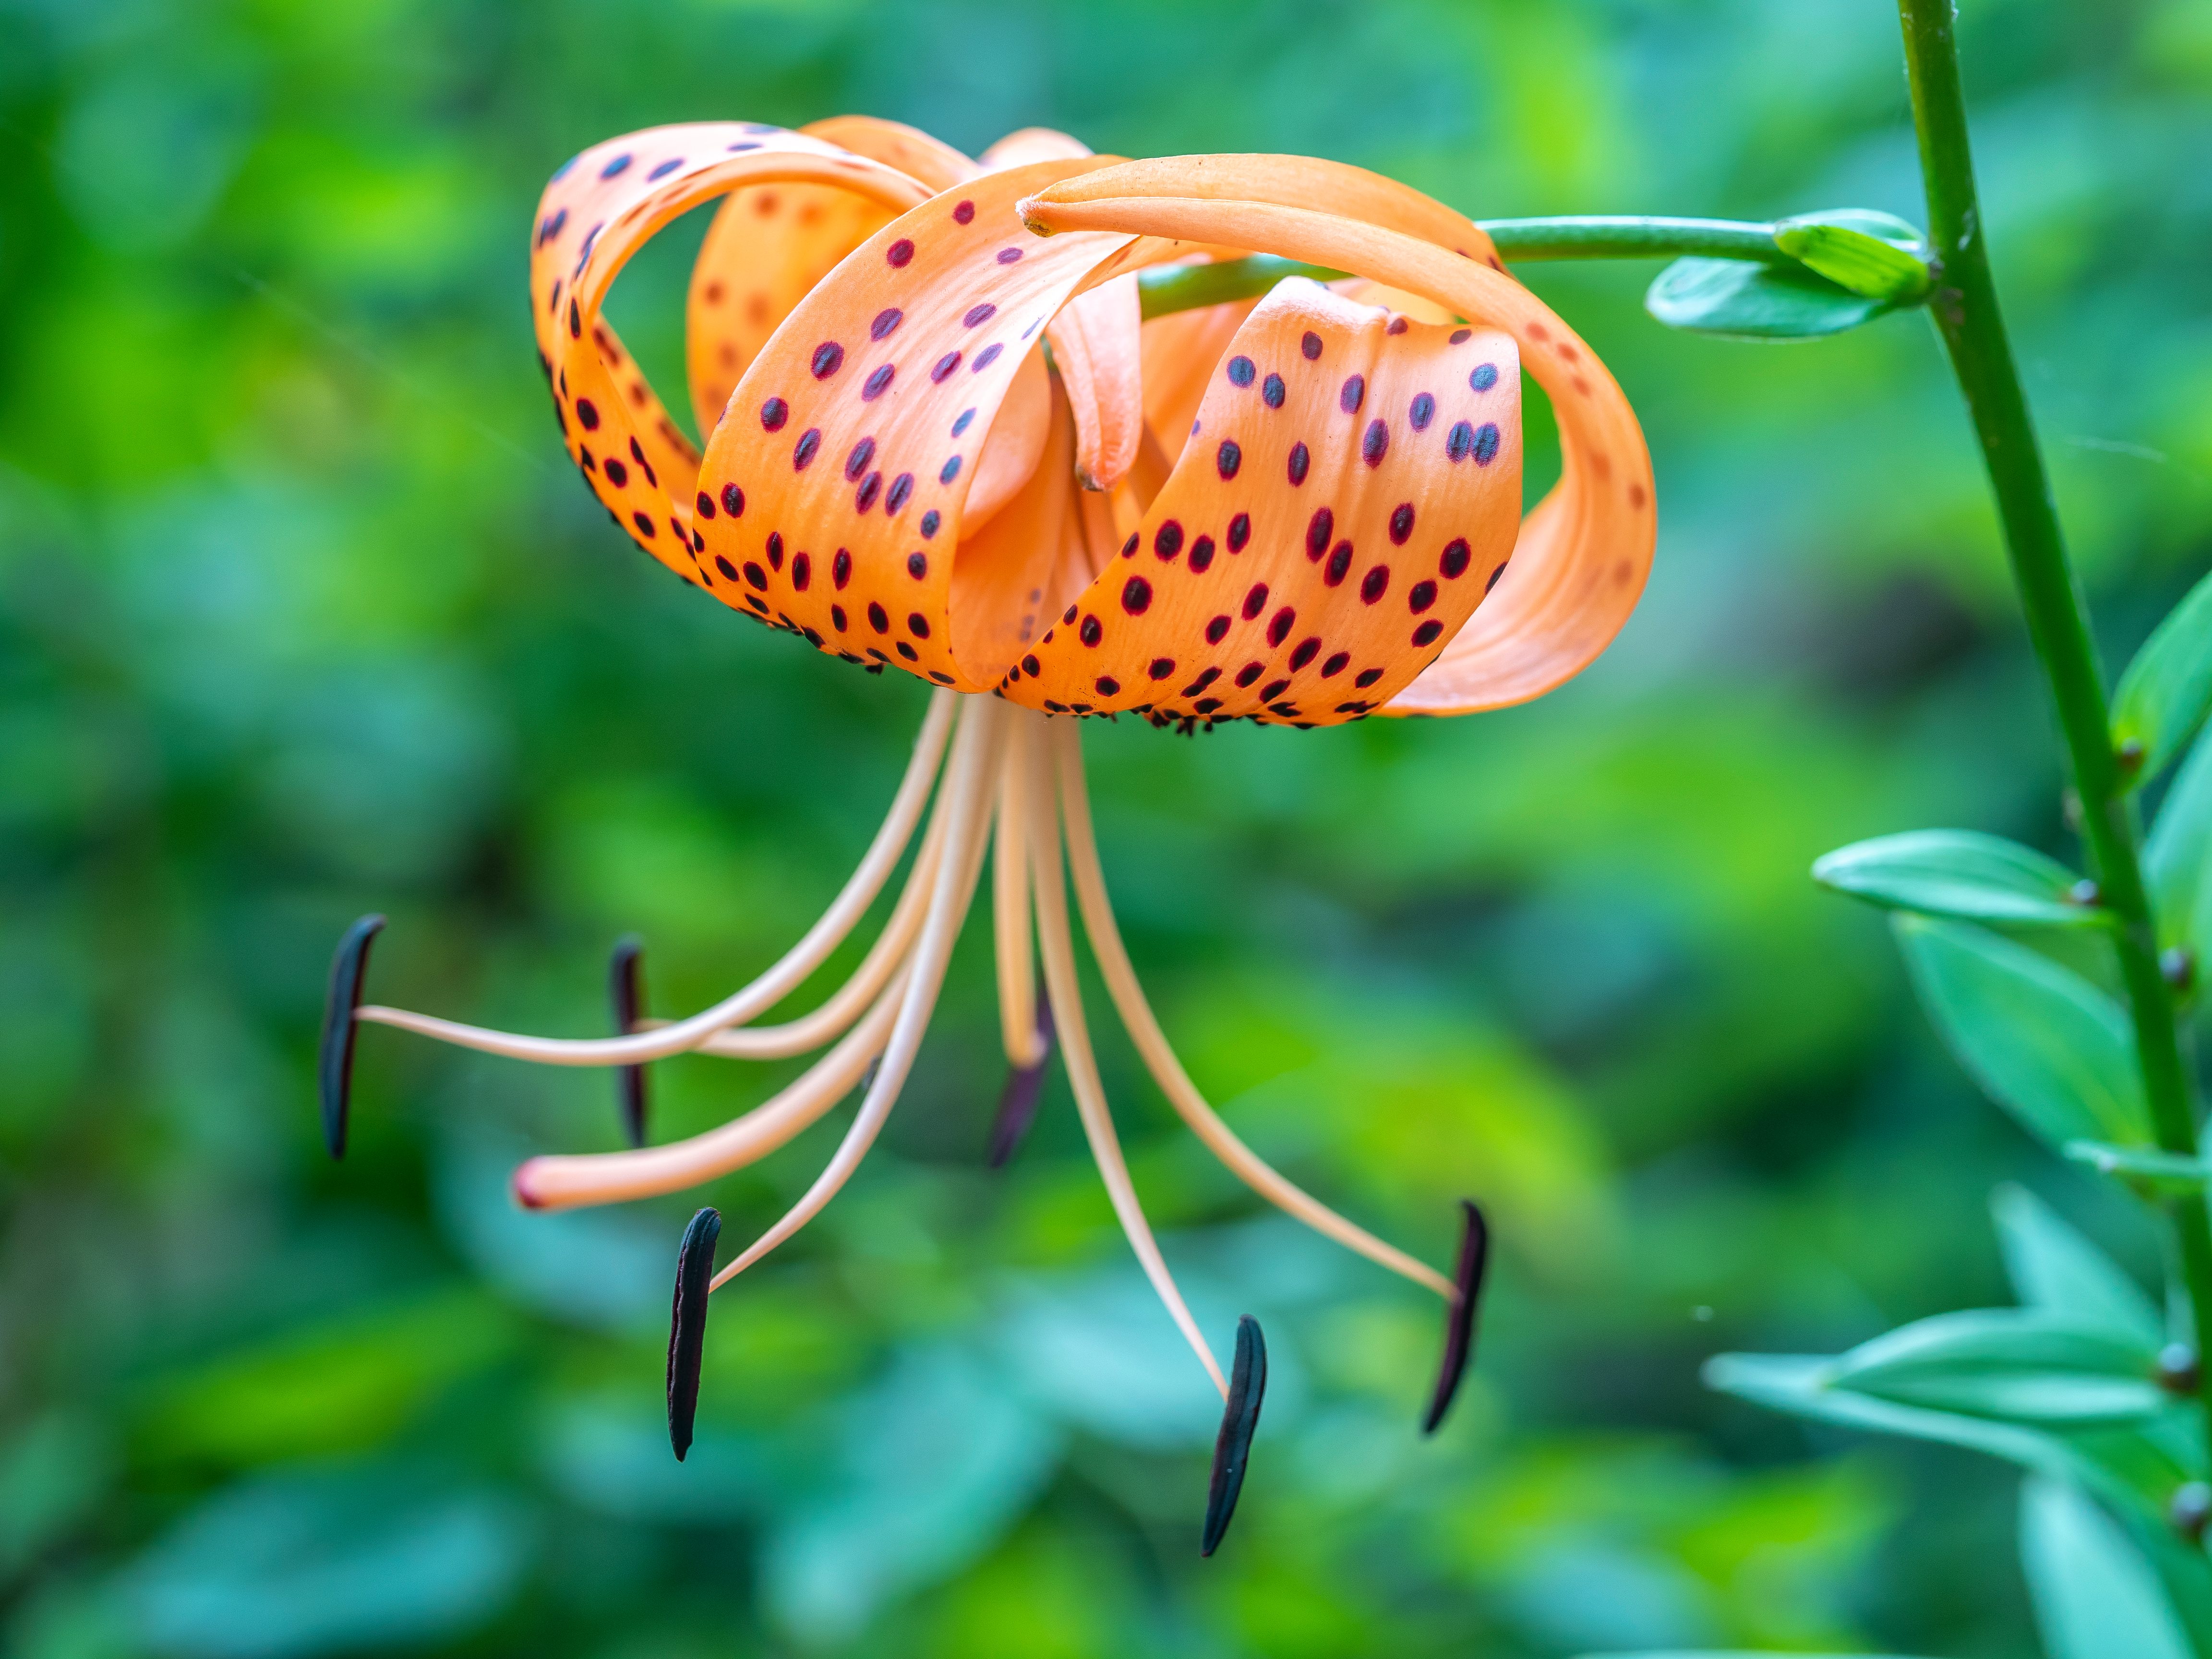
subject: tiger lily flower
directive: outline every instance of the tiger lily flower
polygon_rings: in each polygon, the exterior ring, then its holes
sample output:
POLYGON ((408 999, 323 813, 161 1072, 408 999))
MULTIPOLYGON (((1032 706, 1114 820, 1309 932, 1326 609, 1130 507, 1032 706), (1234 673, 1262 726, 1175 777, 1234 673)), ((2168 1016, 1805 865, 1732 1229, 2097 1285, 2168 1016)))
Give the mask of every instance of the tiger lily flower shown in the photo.
POLYGON ((1255 155, 1120 161, 1041 130, 1016 134, 975 160, 894 123, 844 117, 801 130, 716 123, 657 127, 589 149, 553 176, 533 228, 531 294, 541 356, 571 457, 615 520, 649 556, 739 613, 872 672, 896 668, 934 687, 905 778, 861 863, 815 926, 770 969, 712 1007, 671 1023, 641 1017, 634 948, 616 959, 617 1036, 524 1036, 359 1001, 374 917, 356 924, 335 968, 324 1062, 325 1130, 342 1151, 353 1038, 366 1022, 543 1064, 620 1066, 634 1138, 642 1138, 644 1064, 686 1052, 753 1060, 827 1051, 772 1099, 718 1128, 674 1143, 523 1163, 513 1191, 530 1208, 604 1204, 693 1188, 769 1155, 860 1088, 860 1106, 826 1168, 790 1212, 711 1273, 719 1216, 703 1209, 684 1237, 669 1362, 672 1436, 688 1445, 706 1295, 765 1257, 827 1206, 872 1146, 906 1080, 988 856, 1008 1084, 994 1156, 1018 1140, 1056 1036, 1086 1136, 1130 1246, 1226 1406, 1203 1546, 1210 1553, 1232 1510, 1266 1375, 1257 1323, 1240 1325, 1234 1376, 1225 1376, 1153 1240, 1116 1138, 1079 991, 1068 884, 1111 1001, 1156 1082, 1193 1132, 1261 1196, 1446 1304, 1446 1354, 1425 1425, 1440 1421, 1466 1362, 1487 1237, 1471 1203, 1456 1272, 1445 1273, 1354 1225, 1267 1165, 1222 1121, 1176 1056, 1123 949, 1093 836, 1078 721, 1126 713, 1186 733, 1236 719, 1306 728, 1382 715, 1464 714, 1528 701, 1577 673, 1610 642, 1641 593, 1655 541, 1650 464, 1637 420, 1612 376, 1562 321, 1510 277, 1471 220, 1389 179, 1332 162, 1255 155), (678 428, 600 313, 616 274, 659 227, 720 196, 689 290, 688 367, 703 454, 678 428), (1256 252, 1348 275, 1144 320, 1141 281, 1256 252), (858 925, 912 847, 904 886, 866 959, 819 1008, 763 1024, 858 925), (1520 390, 1524 369, 1552 398, 1565 461, 1559 485, 1522 522, 1520 390))

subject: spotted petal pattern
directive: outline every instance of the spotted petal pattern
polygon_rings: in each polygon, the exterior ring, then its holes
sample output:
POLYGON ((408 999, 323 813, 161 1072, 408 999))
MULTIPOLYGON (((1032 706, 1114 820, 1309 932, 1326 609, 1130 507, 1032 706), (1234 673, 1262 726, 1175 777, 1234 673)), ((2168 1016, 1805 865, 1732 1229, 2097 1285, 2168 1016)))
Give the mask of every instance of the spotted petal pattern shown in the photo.
POLYGON ((1252 718, 1312 724, 1364 714, 1407 687, 1473 612, 1510 552, 1519 519, 1521 459, 1517 356, 1510 337, 1469 328, 1418 324, 1301 280, 1282 283, 1238 330, 1204 400, 1180 462, 1117 558, 1009 674, 1005 695, 1048 712, 1148 712, 1157 718, 1252 718))

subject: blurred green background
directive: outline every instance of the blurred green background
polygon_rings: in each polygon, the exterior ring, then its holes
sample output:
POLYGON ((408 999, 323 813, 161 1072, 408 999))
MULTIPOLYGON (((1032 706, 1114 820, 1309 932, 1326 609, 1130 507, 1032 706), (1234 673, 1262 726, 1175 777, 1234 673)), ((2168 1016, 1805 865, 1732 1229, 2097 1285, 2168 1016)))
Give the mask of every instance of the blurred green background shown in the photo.
MULTIPOLYGON (((1822 345, 1759 349, 1665 333, 1638 310, 1649 265, 1526 272, 1607 358, 1640 409, 1656 454, 1663 533, 1651 592, 1616 650, 1545 703, 1492 718, 1176 739, 1131 725, 1086 732, 1103 842, 1131 945, 1195 1075, 1261 1150, 1353 1215, 1443 1261, 1462 1190, 1490 1205, 1501 1241, 1478 1370, 1436 1443, 1415 1432, 1437 1339, 1435 1303, 1262 1211, 1182 1134, 1115 1033, 1103 1055, 1140 1185, 1208 1327, 1261 1314, 1276 1369, 1237 1528, 1211 1563, 1195 1551, 1216 1405, 1132 1266, 1054 1074, 1036 1134, 1005 1176, 979 1167, 1001 1066, 980 924, 886 1141, 822 1222, 715 1304, 697 1448, 677 1467, 660 1418, 667 1292, 686 1200, 550 1218, 510 1210, 502 1181, 519 1152, 615 1144, 611 1084, 364 1034, 349 1160, 321 1156, 310 1068, 330 947, 355 915, 386 909, 379 998, 558 1032, 602 1030, 605 951, 635 927, 660 1011, 702 1004, 772 959, 836 887, 887 800, 924 697, 747 626, 640 556, 567 471, 532 356, 523 295, 526 231, 542 179, 586 143, 663 120, 880 112, 974 149, 1033 122, 1116 151, 1303 150, 1391 172, 1478 216, 1630 210, 1758 216, 1850 204, 1921 216, 1893 14, 1877 0, 579 0, 429 6, 410 0, 0 0, 0 1624, 7 1652, 44 1659, 340 1653, 1550 1656, 1673 1643, 2014 1656, 2033 1650, 2012 1542, 2014 1474, 1960 1454, 1809 1429, 1704 1392, 1698 1364, 1719 1348, 1833 1351, 1916 1315, 2006 1299, 1986 1217, 1992 1185, 2023 1181, 2147 1275, 2157 1261, 2142 1224, 1980 1102, 1922 1027, 1876 915, 1814 890, 1810 859, 1863 835, 1954 823, 2067 851, 2049 719, 2009 599, 1976 459, 1925 319, 1909 314, 1822 345)), ((2167 1, 1969 0, 1962 28, 1993 247, 2063 504, 2115 659, 2202 568, 2212 479, 2212 7, 2167 1)), ((612 313, 679 407, 680 295, 695 216, 632 267, 612 313)), ((787 1073, 692 1059, 655 1068, 660 1125, 684 1133, 742 1110, 787 1073)), ((836 1124, 707 1194, 746 1237, 804 1188, 836 1124)))

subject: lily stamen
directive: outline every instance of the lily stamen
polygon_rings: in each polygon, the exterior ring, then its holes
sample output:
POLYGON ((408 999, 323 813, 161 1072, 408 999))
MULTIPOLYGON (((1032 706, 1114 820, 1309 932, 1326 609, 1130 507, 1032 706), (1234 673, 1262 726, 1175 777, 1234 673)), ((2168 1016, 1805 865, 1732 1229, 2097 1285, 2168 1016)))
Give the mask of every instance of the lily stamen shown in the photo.
POLYGON ((459 1047, 545 1064, 586 1066, 617 1066, 666 1058, 698 1048, 718 1031, 748 1022, 793 992, 848 935, 874 900, 905 850, 930 793, 959 698, 942 691, 934 696, 895 801, 862 860, 830 908, 799 941, 766 972, 720 1002, 685 1019, 626 1036, 606 1038, 550 1038, 494 1030, 381 1005, 365 1005, 354 1011, 355 1020, 390 1025, 459 1047))

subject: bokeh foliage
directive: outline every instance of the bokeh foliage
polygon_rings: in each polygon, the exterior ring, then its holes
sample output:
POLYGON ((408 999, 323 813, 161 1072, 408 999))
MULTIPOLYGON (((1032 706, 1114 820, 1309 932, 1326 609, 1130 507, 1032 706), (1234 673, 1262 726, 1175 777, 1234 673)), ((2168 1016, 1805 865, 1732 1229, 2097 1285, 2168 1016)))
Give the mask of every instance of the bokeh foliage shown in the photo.
MULTIPOLYGON (((1179 1132, 1124 1048, 1104 1053, 1138 1177, 1208 1327, 1265 1316, 1277 1366, 1237 1531, 1212 1563, 1194 1553, 1213 1404, 1129 1263, 1057 1082, 1034 1140, 1001 1178, 978 1167, 1000 1063, 980 927, 884 1146, 817 1227, 717 1303, 696 1449, 679 1469, 657 1421, 666 1292, 682 1202, 556 1218, 508 1209, 502 1172, 520 1150, 613 1144, 611 1086, 365 1035, 352 1157, 320 1160, 310 1054, 330 944, 355 914, 388 910, 377 994, 493 1020, 596 1032, 607 945, 640 929, 657 1007, 694 1006, 769 961, 841 879, 887 795, 921 698, 749 628, 636 556, 561 464, 522 314, 524 235, 543 175, 586 142, 664 119, 882 112, 972 148, 1035 121, 1124 153, 1275 148, 1390 171, 1477 215, 1635 210, 1765 217, 1849 204, 1920 217, 1893 14, 1874 0, 1498 3, 466 3, 0 0, 0 1629, 38 1659, 349 1651, 1522 1654, 1700 1643, 2001 1655, 2033 1650, 2012 1547, 2013 1477, 1959 1453, 1814 1431, 1701 1390, 1697 1364, 1716 1349, 1838 1352, 1905 1318, 2007 1299, 1984 1200, 2011 1175, 2146 1271, 2153 1245, 2130 1214, 1979 1102, 1921 1024, 1877 919, 1812 885, 1816 854, 1920 823, 1974 824, 2067 855, 2053 745, 1961 414, 1919 316, 1796 349, 1728 345, 1662 331, 1638 307, 1647 268, 1529 271, 1620 374, 1653 440, 1664 529, 1652 592, 1613 653, 1546 703, 1494 718, 1174 739, 1128 725, 1088 732, 1102 839, 1131 945, 1194 1073, 1260 1148, 1353 1213, 1441 1260, 1462 1190, 1491 1206, 1503 1249, 1478 1372, 1437 1444, 1414 1432, 1437 1334, 1434 1306, 1262 1213, 1179 1132)), ((1992 0, 1964 20, 1990 233, 2069 523, 2120 661, 2202 567, 2212 487, 2211 15, 2201 3, 1992 0)), ((672 392, 685 226, 617 289, 617 320, 672 392)), ((669 1133, 741 1110, 776 1079, 698 1059, 655 1068, 669 1133)), ((713 1193, 741 1235, 793 1197, 827 1146, 821 1133, 713 1193)))

